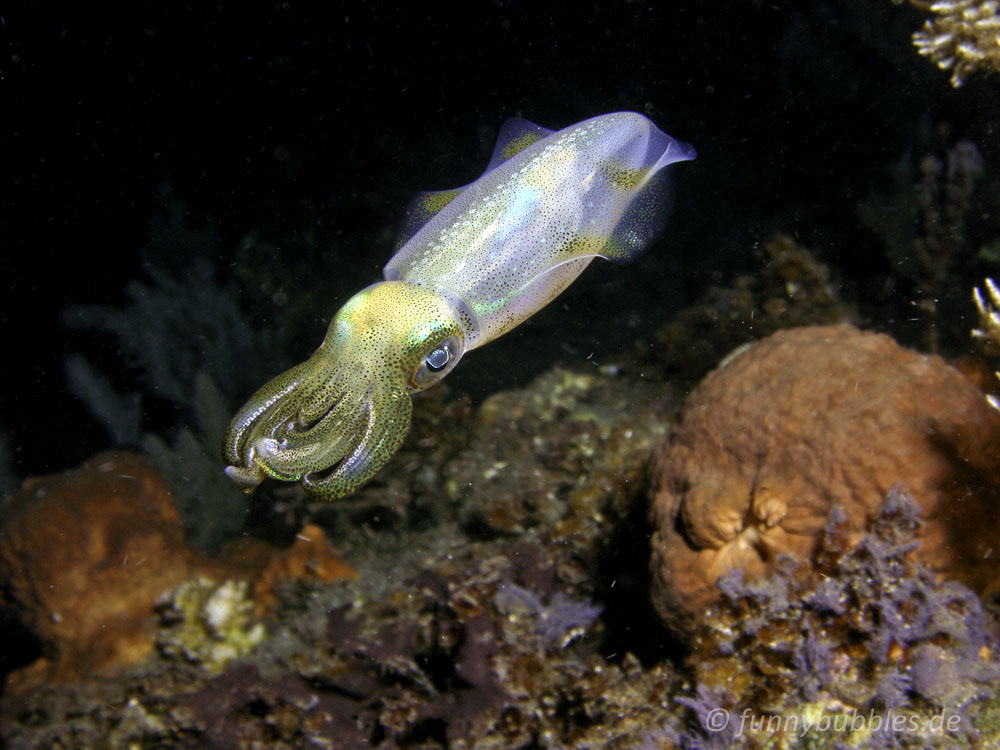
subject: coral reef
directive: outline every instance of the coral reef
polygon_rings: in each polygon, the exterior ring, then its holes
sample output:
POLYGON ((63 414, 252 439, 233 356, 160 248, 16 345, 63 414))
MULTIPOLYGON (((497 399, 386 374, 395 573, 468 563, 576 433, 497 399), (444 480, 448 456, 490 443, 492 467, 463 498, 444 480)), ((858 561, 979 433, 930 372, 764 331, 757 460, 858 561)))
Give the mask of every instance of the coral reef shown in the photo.
MULTIPOLYGON (((314 577, 272 586, 268 607, 258 607, 263 594, 238 582, 264 579, 194 574, 160 598, 154 626, 157 649, 146 662, 121 671, 115 682, 41 686, 4 706, 3 737, 14 747, 54 746, 72 734, 78 745, 148 743, 182 746, 293 748, 314 745, 399 748, 634 747, 648 727, 669 723, 678 679, 670 662, 646 665, 617 645, 634 641, 628 650, 659 654, 669 640, 652 612, 634 604, 645 599, 645 545, 619 546, 614 534, 646 535, 641 503, 649 453, 663 432, 675 400, 662 386, 601 374, 555 370, 523 390, 494 396, 472 415, 467 400, 447 403, 432 395, 417 400, 412 435, 396 460, 351 503, 308 505, 364 574, 332 585, 314 577), (608 590, 596 601, 597 586, 608 590)), ((258 543, 242 542, 243 557, 254 558, 258 543)), ((300 534, 321 541, 324 533, 308 525, 300 534)))
POLYGON ((926 21, 922 30, 913 34, 913 43, 920 54, 928 57, 943 70, 951 71, 950 81, 953 87, 960 87, 969 75, 977 71, 996 72, 1000 67, 1000 3, 995 0, 910 0, 914 6, 931 12, 934 16, 926 21))
POLYGON ((547 561, 545 550, 532 545, 489 542, 465 547, 452 557, 393 585, 393 591, 374 601, 365 599, 366 583, 349 584, 339 597, 315 587, 308 596, 289 599, 280 619, 268 620, 268 637, 243 660, 221 670, 189 667, 186 656, 119 676, 112 695, 106 683, 93 688, 43 687, 30 700, 5 706, 5 736, 14 748, 51 746, 72 731, 80 746, 96 746, 99 737, 114 743, 159 742, 167 746, 287 749, 313 746, 407 748, 605 747, 620 750, 634 747, 646 727, 668 723, 678 679, 669 663, 645 668, 631 655, 611 662, 596 651, 602 626, 578 586, 568 585, 547 561), (86 713, 70 718, 64 712, 71 706, 86 706, 86 713), (557 627, 548 622, 556 608, 564 610, 557 627), (516 603, 503 601, 511 587, 517 587, 516 603))
POLYGON ((903 349, 888 337, 841 326, 786 330, 734 354, 709 376, 689 398, 680 424, 658 448, 653 471, 653 546, 654 602, 666 623, 686 631, 718 596, 715 581, 732 568, 752 578, 774 568, 784 554, 811 561, 827 517, 836 505, 844 509, 849 536, 856 542, 890 487, 902 482, 912 493, 927 518, 920 555, 927 564, 987 591, 997 584, 997 569, 990 553, 998 531, 995 517, 1000 414, 988 407, 981 391, 943 360, 903 349))
POLYGON ((995 621, 970 591, 913 563, 919 513, 907 494, 894 490, 858 535, 847 514, 834 509, 817 522, 819 540, 810 565, 781 558, 763 578, 732 572, 722 577, 716 603, 701 612, 683 652, 648 606, 647 458, 677 403, 662 386, 610 374, 554 370, 520 391, 494 395, 473 413, 466 401, 417 400, 413 434, 399 457, 352 502, 299 506, 291 516, 316 512, 315 521, 282 553, 249 539, 228 550, 225 573, 209 576, 200 569, 158 597, 151 630, 156 649, 143 662, 124 667, 111 679, 41 685, 3 700, 0 734, 10 748, 88 747, 365 748, 412 750, 540 748, 675 749, 742 747, 833 748, 840 739, 867 746, 864 736, 768 731, 758 719, 778 710, 800 721, 888 707, 920 718, 944 709, 961 717, 963 730, 943 737, 994 741, 988 718, 997 708, 984 694, 996 671, 995 621), (350 576, 326 547, 327 533, 363 574, 350 576), (759 724, 739 732, 745 711, 752 711, 759 724), (730 723, 721 731, 712 722, 721 709, 730 723), (441 431, 450 423, 459 437, 441 431))
MULTIPOLYGON (((331 684, 382 699, 359 701, 358 710, 369 725, 382 726, 387 739, 407 748, 424 736, 446 741, 446 747, 520 747, 547 733, 550 744, 585 740, 589 730, 608 731, 612 727, 591 727, 594 714, 613 716, 633 687, 626 688, 623 672, 590 653, 592 645, 575 642, 593 635, 599 626, 593 604, 556 590, 562 583, 542 549, 523 544, 505 554, 501 545, 489 544, 480 548, 477 562, 464 550, 458 568, 453 563, 420 573, 389 602, 352 615, 346 607, 331 611, 327 631, 338 661, 344 664, 331 684)), ((656 671, 641 680, 648 686, 670 679, 668 674, 656 671)), ((618 714, 625 727, 633 718, 618 714)))
POLYGON ((971 590, 953 581, 942 581, 916 561, 921 510, 903 489, 891 490, 871 520, 869 531, 853 544, 846 514, 835 508, 822 531, 816 568, 808 569, 786 558, 765 577, 751 581, 735 570, 720 580, 722 597, 704 619, 688 661, 699 694, 688 705, 729 708, 731 724, 743 729, 736 745, 798 747, 993 747, 998 740, 995 686, 1000 674, 996 621, 971 590), (826 730, 815 728, 824 714, 830 722, 826 730), (890 712, 900 717, 895 727, 886 725, 890 712))
POLYGON ((479 411, 469 450, 446 465, 444 489, 458 506, 461 523, 472 532, 488 537, 523 533, 539 527, 572 547, 591 546, 597 536, 607 533, 599 524, 604 514, 622 515, 630 499, 642 490, 644 469, 655 440, 665 431, 665 422, 673 404, 670 392, 662 387, 631 380, 557 369, 540 377, 530 390, 496 394, 485 401, 479 411))
MULTIPOLYGON (((107 451, 78 468, 59 474, 26 480, 19 492, 7 498, 0 511, 0 601, 41 643, 42 658, 9 678, 9 689, 26 690, 41 682, 70 682, 146 659, 159 639, 161 644, 198 641, 211 647, 211 653, 195 660, 219 665, 245 652, 247 645, 260 638, 235 602, 243 599, 259 615, 276 603, 279 589, 287 583, 306 579, 331 581, 357 576, 328 549, 322 530, 306 526, 291 547, 281 551, 258 541, 234 543, 224 559, 209 558, 185 541, 181 520, 165 481, 137 455, 107 451), (185 638, 182 627, 174 627, 172 640, 157 636, 157 607, 164 622, 202 628, 201 632, 185 638)), ((196 648, 178 647, 173 650, 193 660, 196 648)))
POLYGON ((157 649, 166 656, 183 659, 203 666, 210 671, 217 672, 230 662, 245 655, 262 642, 266 636, 266 627, 253 616, 254 604, 246 581, 227 580, 220 584, 209 578, 202 577, 187 581, 159 597, 155 605, 161 617, 161 628, 157 638, 157 649))

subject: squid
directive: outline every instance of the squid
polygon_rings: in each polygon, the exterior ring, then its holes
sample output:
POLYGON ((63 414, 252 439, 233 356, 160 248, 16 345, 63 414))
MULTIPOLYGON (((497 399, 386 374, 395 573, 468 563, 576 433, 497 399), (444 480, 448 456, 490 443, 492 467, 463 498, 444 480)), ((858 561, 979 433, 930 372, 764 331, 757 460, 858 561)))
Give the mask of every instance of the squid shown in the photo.
POLYGON ((634 259, 661 231, 669 199, 666 166, 695 158, 695 148, 662 132, 647 117, 629 111, 597 116, 555 132, 518 118, 505 122, 484 175, 462 188, 418 194, 405 214, 396 252, 384 268, 384 279, 358 292, 336 313, 320 346, 308 359, 271 380, 250 397, 234 417, 224 439, 223 454, 227 475, 250 491, 266 478, 302 483, 310 496, 329 501, 354 493, 396 453, 409 429, 412 407, 410 394, 430 387, 448 375, 466 353, 510 331, 558 296, 596 257, 622 263, 634 259))

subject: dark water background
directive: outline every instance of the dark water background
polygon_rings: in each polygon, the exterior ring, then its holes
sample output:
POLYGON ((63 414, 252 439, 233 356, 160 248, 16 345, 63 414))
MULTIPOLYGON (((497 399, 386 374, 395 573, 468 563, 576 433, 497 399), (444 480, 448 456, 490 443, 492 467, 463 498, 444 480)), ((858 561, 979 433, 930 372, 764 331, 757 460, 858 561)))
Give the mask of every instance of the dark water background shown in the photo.
MULTIPOLYGON (((868 324, 913 345, 921 340, 921 323, 907 312, 915 282, 896 271, 882 240, 858 221, 858 203, 889 181, 888 169, 904 157, 943 152, 961 138, 975 142, 988 163, 981 195, 997 197, 997 81, 978 76, 956 91, 942 72, 916 54, 909 39, 925 15, 889 0, 776 0, 769 2, 470 3, 461 11, 424 3, 301 3, 136 3, 113 15, 22 1, 1 11, 6 50, 0 63, 2 196, 0 220, 5 365, 0 426, 8 435, 16 473, 22 477, 72 466, 110 443, 107 434, 65 387, 64 358, 79 351, 123 390, 143 388, 113 339, 66 327, 61 311, 74 304, 123 304, 125 283, 142 276, 150 242, 162 249, 154 260, 179 274, 199 254, 212 262, 219 282, 235 278, 240 242, 254 237, 258 278, 274 279, 278 296, 256 293, 239 277, 242 299, 256 323, 273 326, 291 297, 313 300, 283 352, 262 352, 252 367, 271 374, 318 345, 330 316, 350 294, 377 279, 391 252, 394 224, 408 197, 417 190, 450 188, 473 180, 486 165, 500 124, 515 115, 555 129, 600 113, 627 109, 646 113, 667 133, 696 145, 698 160, 675 167, 676 202, 664 239, 633 267, 594 264, 567 294, 519 330, 475 353, 448 380, 455 391, 481 395, 517 385, 554 364, 610 360, 707 288, 760 265, 754 248, 778 230, 815 250, 868 324), (212 241, 192 251, 152 219, 166 207, 181 211, 188 229, 212 228, 212 241)), ((967 329, 970 285, 991 269, 972 261, 940 302, 967 329)), ((970 219, 970 244, 997 238, 999 211, 983 204, 970 219)), ((170 424, 175 407, 147 398, 147 429, 170 424)), ((967 342, 945 335, 942 346, 959 352, 967 342)))

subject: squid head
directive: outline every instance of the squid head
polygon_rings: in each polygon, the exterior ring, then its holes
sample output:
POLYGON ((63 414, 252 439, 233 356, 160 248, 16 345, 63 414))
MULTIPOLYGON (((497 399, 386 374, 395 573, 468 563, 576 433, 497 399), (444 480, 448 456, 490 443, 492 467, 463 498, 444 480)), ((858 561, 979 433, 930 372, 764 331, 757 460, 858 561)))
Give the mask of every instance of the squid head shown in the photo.
POLYGON ((401 280, 373 284, 352 297, 335 316, 321 345, 309 359, 278 376, 255 393, 234 419, 223 444, 228 476, 251 488, 267 477, 288 481, 302 481, 309 493, 323 500, 347 495, 362 485, 395 453, 408 431, 412 407, 409 393, 427 388, 448 374, 465 352, 465 334, 444 298, 401 280))

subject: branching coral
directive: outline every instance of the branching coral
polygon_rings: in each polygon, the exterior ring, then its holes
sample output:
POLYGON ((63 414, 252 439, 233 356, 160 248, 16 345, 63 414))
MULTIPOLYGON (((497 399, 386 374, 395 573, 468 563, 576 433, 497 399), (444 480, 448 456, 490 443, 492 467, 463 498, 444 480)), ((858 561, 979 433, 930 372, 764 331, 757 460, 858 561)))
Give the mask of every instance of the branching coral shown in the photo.
POLYGON ((911 0, 912 4, 935 14, 933 18, 926 21, 922 30, 914 33, 913 42, 920 54, 928 57, 942 69, 951 71, 951 84, 956 87, 961 86, 968 75, 979 70, 992 71, 1000 70, 1000 2, 996 0, 911 0))
POLYGON ((981 343, 986 354, 1000 354, 1000 290, 992 278, 986 278, 984 284, 986 295, 976 286, 973 290, 973 298, 976 305, 979 317, 979 328, 972 330, 972 337, 981 343))
MULTIPOLYGON (((991 277, 984 280, 985 294, 977 287, 973 287, 973 299, 977 309, 980 327, 971 331, 972 338, 978 342, 982 352, 988 356, 995 356, 1000 354, 1000 290, 991 277)), ((989 393, 985 396, 989 404, 995 408, 1000 409, 1000 400, 994 395, 989 393)))

